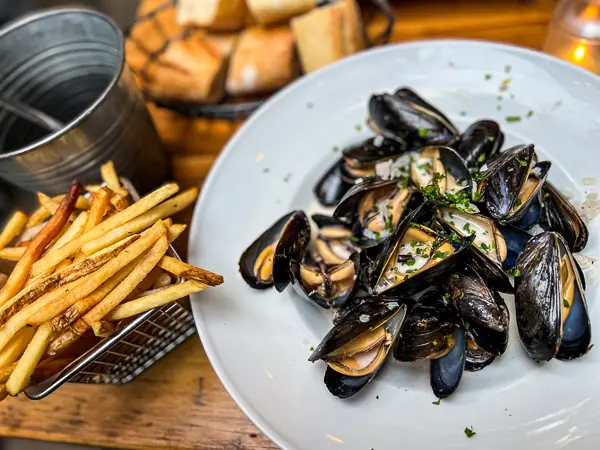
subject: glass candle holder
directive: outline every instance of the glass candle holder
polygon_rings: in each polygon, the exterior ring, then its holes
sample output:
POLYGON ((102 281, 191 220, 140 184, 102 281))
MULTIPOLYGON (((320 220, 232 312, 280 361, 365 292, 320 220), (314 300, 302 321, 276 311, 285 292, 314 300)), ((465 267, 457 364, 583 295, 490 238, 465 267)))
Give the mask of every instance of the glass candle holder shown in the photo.
POLYGON ((548 53, 571 62, 595 73, 600 73, 600 0, 560 0, 555 8, 549 28, 543 50, 548 53))

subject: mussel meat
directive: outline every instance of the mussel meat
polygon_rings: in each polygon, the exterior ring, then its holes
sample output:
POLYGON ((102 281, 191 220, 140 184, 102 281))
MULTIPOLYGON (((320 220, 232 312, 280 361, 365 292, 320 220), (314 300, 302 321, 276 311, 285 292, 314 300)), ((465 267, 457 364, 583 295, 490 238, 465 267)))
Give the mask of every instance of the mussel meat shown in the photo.
POLYGON ((371 285, 373 292, 377 295, 383 294, 390 295, 397 292, 403 295, 410 295, 430 286, 434 286, 441 282, 454 267, 464 258, 466 251, 471 244, 473 237, 458 237, 451 239, 446 235, 433 230, 424 224, 431 224, 435 216, 435 207, 429 203, 425 203, 409 213, 396 229, 391 237, 383 244, 379 253, 376 258, 371 279, 371 285))
POLYGON ((359 273, 360 269, 358 253, 352 253, 348 260, 336 266, 328 266, 321 264, 315 266, 295 261, 290 261, 290 267, 295 281, 298 281, 293 285, 298 287, 307 297, 323 308, 340 308, 350 298, 358 284, 359 273))
POLYGON ((340 221, 333 217, 319 214, 315 214, 311 217, 320 229, 314 243, 314 248, 311 255, 313 260, 320 263, 321 262, 328 266, 336 266, 342 264, 347 261, 354 252, 361 250, 353 244, 353 232, 340 221))
POLYGON ((390 351, 400 334, 406 315, 407 307, 401 298, 395 300, 370 298, 353 309, 336 325, 327 334, 310 357, 309 361, 314 362, 320 360, 327 362, 328 366, 325 376, 325 384, 331 393, 340 398, 347 398, 353 396, 370 382, 388 357, 390 351))
POLYGON ((482 120, 474 123, 466 129, 454 147, 459 155, 463 158, 468 167, 473 168, 481 168, 485 162, 493 158, 502 147, 504 140, 504 136, 498 124, 491 120, 482 120))
POLYGON ((394 180, 369 180, 355 186, 348 191, 335 210, 333 216, 345 223, 351 224, 356 243, 360 248, 369 248, 382 242, 392 233, 408 208, 414 191, 406 186, 406 182, 394 180))
POLYGON ((265 289, 274 285, 280 293, 285 289, 291 280, 290 261, 295 260, 302 260, 306 251, 310 238, 311 228, 307 217, 303 211, 293 211, 280 218, 248 247, 242 254, 239 261, 239 270, 247 284, 256 289, 265 289))
POLYGON ((455 141, 459 137, 459 132, 446 116, 411 90, 407 88, 401 88, 393 94, 386 93, 373 95, 369 102, 369 123, 375 132, 388 138, 396 140, 406 145, 410 148, 428 145, 446 145, 455 141))
POLYGON ((516 287, 515 296, 516 317, 519 334, 523 346, 530 357, 537 362, 549 361, 553 358, 568 360, 585 355, 590 348, 591 336, 591 326, 583 284, 580 278, 580 274, 566 241, 561 235, 555 232, 543 232, 530 240, 519 256, 515 272, 516 287))

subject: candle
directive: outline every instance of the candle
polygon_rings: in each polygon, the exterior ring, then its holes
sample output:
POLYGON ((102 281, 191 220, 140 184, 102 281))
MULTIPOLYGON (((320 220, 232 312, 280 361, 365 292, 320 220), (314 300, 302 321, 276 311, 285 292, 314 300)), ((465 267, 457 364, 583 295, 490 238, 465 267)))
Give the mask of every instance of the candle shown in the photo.
POLYGON ((600 0, 560 0, 555 9, 548 31, 544 47, 544 51, 596 73, 600 73, 600 0))

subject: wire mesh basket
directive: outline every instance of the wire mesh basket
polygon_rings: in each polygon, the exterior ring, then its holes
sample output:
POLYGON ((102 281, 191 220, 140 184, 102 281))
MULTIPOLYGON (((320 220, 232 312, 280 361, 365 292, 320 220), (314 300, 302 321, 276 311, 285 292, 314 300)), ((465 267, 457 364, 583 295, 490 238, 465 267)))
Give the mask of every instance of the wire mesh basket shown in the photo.
MULTIPOLYGON (((188 338, 195 333, 195 323, 189 307, 189 302, 187 298, 146 312, 136 317, 121 321, 113 334, 103 339, 59 372, 43 381, 27 388, 24 392, 29 399, 40 400, 53 392, 67 382, 95 384, 121 384, 128 383, 188 338)), ((122 178, 123 185, 127 188, 134 200, 138 200, 139 196, 129 181, 122 178)), ((172 257, 180 259, 171 245, 167 253, 172 257)), ((183 282, 185 280, 179 279, 175 283, 183 282)))
MULTIPOLYGON (((194 117, 234 120, 247 117, 252 113, 267 99, 269 95, 256 98, 238 98, 227 96, 219 103, 210 104, 176 101, 161 97, 154 94, 149 86, 148 73, 151 64, 156 61, 169 47, 173 42, 187 39, 193 36, 194 30, 186 28, 174 35, 162 25, 159 19, 160 14, 170 10, 176 8, 178 0, 166 0, 162 4, 137 18, 125 31, 126 38, 147 56, 141 69, 137 70, 130 64, 132 70, 141 82, 146 100, 150 101, 162 108, 170 109, 179 113, 194 117), (133 32, 137 26, 151 22, 154 31, 163 41, 161 46, 151 51, 146 48, 146 44, 143 39, 137 39, 133 32)), ((371 38, 367 35, 366 29, 362 29, 368 48, 389 43, 395 20, 395 12, 388 0, 371 0, 375 10, 385 17, 386 25, 382 32, 371 38)), ((322 7, 333 0, 322 0, 317 3, 322 7)))

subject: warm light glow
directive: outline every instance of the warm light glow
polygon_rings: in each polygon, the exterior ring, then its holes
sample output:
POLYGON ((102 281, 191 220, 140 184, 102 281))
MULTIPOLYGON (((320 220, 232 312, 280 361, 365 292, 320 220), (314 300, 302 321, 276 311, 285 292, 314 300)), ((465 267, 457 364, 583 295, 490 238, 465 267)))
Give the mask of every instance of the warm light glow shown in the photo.
POLYGON ((585 56, 586 52, 586 46, 583 44, 578 44, 573 53, 573 60, 576 62, 581 62, 585 56))

